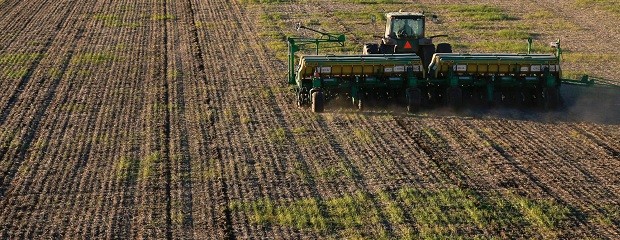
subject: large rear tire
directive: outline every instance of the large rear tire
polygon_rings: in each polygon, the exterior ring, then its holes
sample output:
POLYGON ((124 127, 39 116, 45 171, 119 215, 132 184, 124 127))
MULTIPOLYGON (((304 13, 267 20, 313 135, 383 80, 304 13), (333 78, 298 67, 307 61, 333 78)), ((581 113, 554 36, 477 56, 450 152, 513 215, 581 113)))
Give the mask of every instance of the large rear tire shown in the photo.
POLYGON ((439 43, 438 45, 437 43, 436 51, 434 52, 439 53, 452 53, 452 46, 450 44, 446 43, 439 43))
POLYGON ((322 91, 316 91, 312 93, 312 104, 311 108, 313 112, 315 112, 319 113, 324 111, 324 102, 325 100, 324 95, 322 91))
POLYGON ((382 54, 394 54, 395 52, 395 45, 392 45, 380 44, 379 48, 379 52, 382 54))
POLYGON ((413 113, 417 112, 420 110, 422 102, 422 94, 420 89, 418 88, 408 88, 406 92, 407 102, 407 108, 408 112, 413 113))

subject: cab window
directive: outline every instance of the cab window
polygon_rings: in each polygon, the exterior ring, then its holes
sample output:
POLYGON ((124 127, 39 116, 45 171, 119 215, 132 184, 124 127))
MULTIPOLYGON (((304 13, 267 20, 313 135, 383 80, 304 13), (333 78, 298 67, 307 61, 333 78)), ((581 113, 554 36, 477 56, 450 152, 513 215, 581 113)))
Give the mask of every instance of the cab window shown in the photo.
POLYGON ((392 20, 392 25, 391 27, 393 34, 398 35, 402 35, 410 37, 420 37, 422 34, 423 28, 423 24, 422 19, 402 19, 396 18, 392 20))

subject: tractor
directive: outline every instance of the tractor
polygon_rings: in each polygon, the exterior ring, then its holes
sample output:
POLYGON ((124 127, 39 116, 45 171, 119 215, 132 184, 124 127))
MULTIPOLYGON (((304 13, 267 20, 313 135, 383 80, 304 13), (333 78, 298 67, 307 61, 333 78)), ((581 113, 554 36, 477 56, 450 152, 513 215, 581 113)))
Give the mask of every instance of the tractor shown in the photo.
MULTIPOLYGON (((331 99, 341 97, 347 98, 360 109, 364 106, 365 98, 373 96, 385 96, 405 103, 409 112, 416 112, 429 103, 442 103, 454 108, 460 108, 464 101, 481 101, 492 105, 498 102, 507 101, 528 105, 537 105, 549 109, 561 106, 560 85, 565 84, 588 86, 595 85, 594 80, 586 75, 579 80, 563 79, 560 62, 562 52, 560 41, 552 43, 555 53, 551 54, 531 54, 532 38, 528 38, 528 53, 452 53, 452 46, 447 43, 440 43, 435 47, 432 39, 447 36, 441 35, 426 37, 425 29, 426 19, 424 13, 402 12, 386 13, 386 27, 380 43, 365 44, 361 55, 349 55, 319 54, 320 45, 326 43, 336 43, 344 47, 345 36, 341 34, 324 32, 298 24, 297 30, 305 29, 320 34, 319 38, 287 37, 288 49, 288 82, 295 90, 298 107, 310 106, 313 112, 323 112, 325 103, 331 99), (298 56, 298 52, 307 44, 316 48, 315 54, 298 56)), ((438 18, 433 14, 432 21, 438 18)))

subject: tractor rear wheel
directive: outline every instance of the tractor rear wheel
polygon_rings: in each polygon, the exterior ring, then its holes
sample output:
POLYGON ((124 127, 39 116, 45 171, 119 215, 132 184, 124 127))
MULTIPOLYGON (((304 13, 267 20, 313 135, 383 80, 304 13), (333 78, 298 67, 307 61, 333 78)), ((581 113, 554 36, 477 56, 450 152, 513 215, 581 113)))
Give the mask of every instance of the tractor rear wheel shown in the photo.
POLYGON ((436 51, 434 52, 439 53, 452 53, 452 46, 448 43, 441 43, 437 44, 436 51))
POLYGON ((459 108, 462 106, 463 98, 463 93, 461 88, 459 87, 449 87, 446 91, 446 98, 448 106, 452 108, 459 108))
POLYGON ((406 92, 407 102, 407 108, 408 112, 412 112, 411 113, 419 111, 422 101, 422 97, 421 90, 418 88, 408 88, 406 92))
POLYGON ((323 92, 321 91, 316 91, 312 93, 312 104, 311 108, 313 112, 323 112, 324 110, 324 101, 325 101, 323 92))
POLYGON ((384 54, 394 54, 395 52, 395 45, 380 44, 379 47, 379 53, 384 54))

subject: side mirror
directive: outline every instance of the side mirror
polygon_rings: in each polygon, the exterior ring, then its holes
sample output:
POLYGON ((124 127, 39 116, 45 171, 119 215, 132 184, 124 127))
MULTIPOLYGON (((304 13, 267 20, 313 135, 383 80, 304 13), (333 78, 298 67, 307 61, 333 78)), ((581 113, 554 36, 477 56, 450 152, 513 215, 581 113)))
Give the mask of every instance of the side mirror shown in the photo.
POLYGON ((295 24, 295 28, 297 31, 301 31, 299 30, 304 26, 299 22, 295 24))
POLYGON ((440 23, 439 22, 438 16, 434 14, 431 16, 431 21, 436 24, 440 23))
POLYGON ((376 24, 376 16, 375 15, 371 15, 370 19, 371 17, 371 22, 373 25, 376 24))

